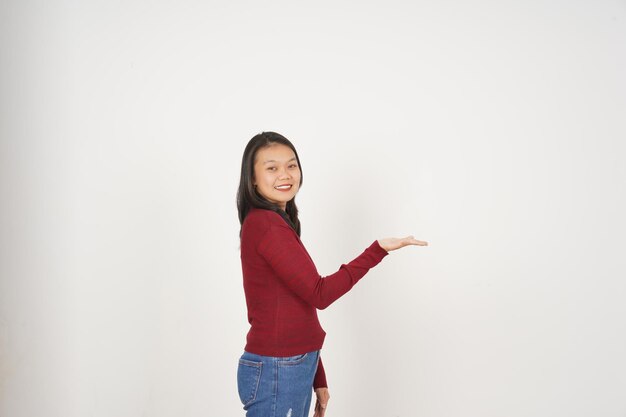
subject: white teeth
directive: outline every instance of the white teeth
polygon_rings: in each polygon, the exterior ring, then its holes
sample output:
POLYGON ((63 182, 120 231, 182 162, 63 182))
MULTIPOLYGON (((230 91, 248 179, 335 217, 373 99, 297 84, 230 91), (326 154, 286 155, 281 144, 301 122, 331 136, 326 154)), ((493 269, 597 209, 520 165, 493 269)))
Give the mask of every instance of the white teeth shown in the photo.
POLYGON ((274 188, 281 189, 286 189, 291 188, 291 185, 288 185, 284 186, 278 186, 274 188))

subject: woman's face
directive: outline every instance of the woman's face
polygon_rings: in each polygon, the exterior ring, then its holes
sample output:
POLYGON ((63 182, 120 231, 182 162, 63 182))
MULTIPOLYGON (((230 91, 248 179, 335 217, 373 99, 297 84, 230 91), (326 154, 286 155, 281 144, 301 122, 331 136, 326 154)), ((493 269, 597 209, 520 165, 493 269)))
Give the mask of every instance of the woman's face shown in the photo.
POLYGON ((267 200, 276 203, 284 210, 286 209, 286 203, 295 197, 299 189, 301 173, 294 153, 288 146, 281 144, 274 144, 257 150, 254 166, 254 183, 258 192, 267 200))

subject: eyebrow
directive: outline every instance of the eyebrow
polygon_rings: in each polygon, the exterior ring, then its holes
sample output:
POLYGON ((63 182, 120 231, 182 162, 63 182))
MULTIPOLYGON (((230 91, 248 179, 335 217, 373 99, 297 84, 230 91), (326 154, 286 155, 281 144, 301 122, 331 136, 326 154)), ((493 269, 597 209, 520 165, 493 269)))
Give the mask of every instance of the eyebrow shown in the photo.
MULTIPOLYGON (((274 160, 266 160, 268 161, 264 161, 263 164, 266 164, 272 162, 278 162, 274 160)), ((294 158, 292 158, 286 162, 296 161, 294 160, 296 160, 295 156, 294 158)))

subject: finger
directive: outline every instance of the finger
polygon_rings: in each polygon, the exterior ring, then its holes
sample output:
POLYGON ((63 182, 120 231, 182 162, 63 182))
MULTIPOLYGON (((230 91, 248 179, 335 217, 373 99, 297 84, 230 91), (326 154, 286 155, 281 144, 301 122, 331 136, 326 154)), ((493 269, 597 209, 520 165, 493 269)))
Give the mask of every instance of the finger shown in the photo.
POLYGON ((314 416, 312 417, 320 417, 321 409, 319 402, 316 402, 314 416))
POLYGON ((425 246, 426 246, 429 244, 425 241, 418 240, 412 237, 407 237, 409 238, 404 238, 406 239, 408 243, 416 245, 425 246))
POLYGON ((321 403, 317 403, 316 406, 315 410, 314 417, 323 417, 325 413, 325 409, 322 405, 321 403))

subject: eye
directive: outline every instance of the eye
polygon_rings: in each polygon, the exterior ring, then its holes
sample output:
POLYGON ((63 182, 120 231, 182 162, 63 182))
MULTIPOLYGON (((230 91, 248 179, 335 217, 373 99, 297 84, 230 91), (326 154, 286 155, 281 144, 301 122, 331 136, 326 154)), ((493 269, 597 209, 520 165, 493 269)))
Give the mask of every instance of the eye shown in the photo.
POLYGON ((293 164, 289 167, 297 167, 297 164, 293 164))
POLYGON ((274 167, 269 167, 268 170, 273 170, 277 168, 274 167))

